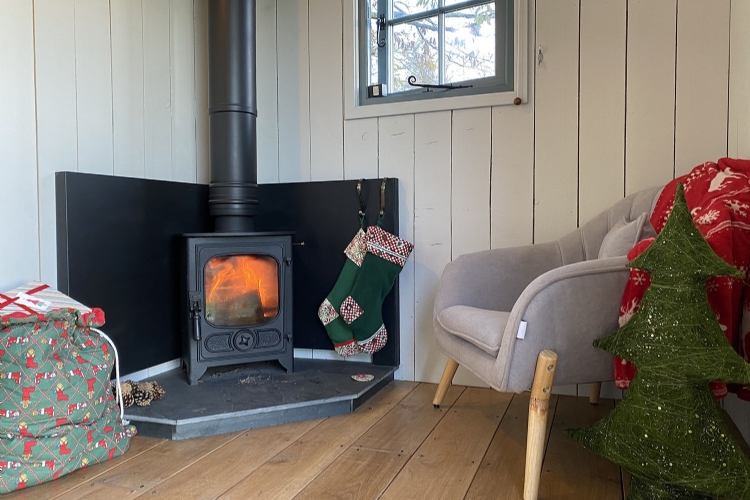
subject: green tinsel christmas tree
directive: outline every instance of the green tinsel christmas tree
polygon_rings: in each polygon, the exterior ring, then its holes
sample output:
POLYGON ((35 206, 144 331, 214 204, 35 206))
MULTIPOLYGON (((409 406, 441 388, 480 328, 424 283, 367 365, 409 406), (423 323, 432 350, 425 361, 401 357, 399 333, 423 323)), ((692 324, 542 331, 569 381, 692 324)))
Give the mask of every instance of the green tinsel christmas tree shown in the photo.
POLYGON ((634 363, 638 371, 623 400, 608 416, 588 428, 568 430, 568 434, 586 447, 630 471, 632 476, 630 500, 671 500, 750 499, 750 461, 730 435, 709 387, 709 381, 750 384, 750 365, 737 355, 727 340, 707 299, 706 281, 713 276, 744 277, 742 273, 716 255, 694 224, 686 203, 682 185, 678 184, 674 205, 665 227, 649 248, 628 265, 651 274, 651 285, 644 295, 638 312, 617 332, 595 342, 595 346, 634 363))

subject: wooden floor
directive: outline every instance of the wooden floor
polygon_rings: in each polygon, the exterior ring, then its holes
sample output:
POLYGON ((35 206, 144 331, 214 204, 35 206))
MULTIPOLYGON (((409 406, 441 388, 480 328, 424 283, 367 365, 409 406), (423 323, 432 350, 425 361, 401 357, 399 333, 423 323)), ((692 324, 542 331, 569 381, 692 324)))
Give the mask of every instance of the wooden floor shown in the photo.
MULTIPOLYGON (((265 428, 239 433, 176 442, 136 436, 129 451, 122 457, 75 472, 56 481, 3 496, 8 499, 206 499, 395 499, 399 500, 424 499, 521 499, 525 452, 528 394, 515 396, 488 389, 451 387, 440 409, 433 409, 432 400, 436 385, 395 381, 350 415, 265 428)), ((564 435, 562 429, 590 424, 610 412, 614 401, 604 400, 597 406, 590 405, 587 399, 565 396, 552 396, 549 442, 542 472, 540 499, 603 500, 624 498, 621 469, 587 451, 564 435)))

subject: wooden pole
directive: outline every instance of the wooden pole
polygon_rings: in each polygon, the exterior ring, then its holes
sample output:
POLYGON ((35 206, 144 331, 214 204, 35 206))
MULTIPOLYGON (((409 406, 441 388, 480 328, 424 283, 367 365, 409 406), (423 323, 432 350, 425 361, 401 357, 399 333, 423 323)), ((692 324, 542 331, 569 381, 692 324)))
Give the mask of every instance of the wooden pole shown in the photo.
POLYGON ((594 405, 598 405, 600 397, 601 386, 601 382, 600 382, 590 384, 590 393, 589 400, 590 404, 594 405))
POLYGON ((454 376, 459 366, 457 362, 451 358, 448 358, 447 362, 435 395, 433 402, 434 408, 439 408, 450 386, 454 376))
POLYGON ((542 463, 546 442, 546 431, 550 396, 558 357, 555 352, 548 350, 542 350, 538 357, 530 398, 529 409, 524 490, 523 500, 537 500, 538 496, 542 463))

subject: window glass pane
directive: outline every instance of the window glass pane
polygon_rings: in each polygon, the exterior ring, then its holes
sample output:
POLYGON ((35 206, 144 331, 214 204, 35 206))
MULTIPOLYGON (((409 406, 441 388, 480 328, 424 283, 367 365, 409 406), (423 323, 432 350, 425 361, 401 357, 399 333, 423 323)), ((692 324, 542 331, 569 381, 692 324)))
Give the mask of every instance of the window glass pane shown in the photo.
POLYGON ((463 81, 494 76, 495 72, 495 2, 445 14, 445 79, 446 83, 463 81))
POLYGON ((370 41, 369 48, 370 52, 369 63, 369 68, 370 72, 368 84, 380 83, 378 80, 378 34, 377 8, 378 0, 368 0, 368 15, 370 30, 370 41))
POLYGON ((438 4, 437 0, 393 0, 392 4, 393 8, 392 18, 395 19, 409 15, 418 13, 437 8, 438 4))
POLYGON ((279 285, 278 262, 272 257, 265 255, 235 255, 214 257, 207 262, 204 273, 205 281, 206 319, 212 325, 221 327, 250 326, 265 323, 275 318, 279 311, 279 285))
POLYGON ((406 81, 410 75, 415 75, 417 83, 428 83, 437 84, 439 79, 438 50, 438 18, 436 17, 422 19, 393 26, 393 33, 392 44, 393 80, 389 88, 390 93, 413 89, 406 81))

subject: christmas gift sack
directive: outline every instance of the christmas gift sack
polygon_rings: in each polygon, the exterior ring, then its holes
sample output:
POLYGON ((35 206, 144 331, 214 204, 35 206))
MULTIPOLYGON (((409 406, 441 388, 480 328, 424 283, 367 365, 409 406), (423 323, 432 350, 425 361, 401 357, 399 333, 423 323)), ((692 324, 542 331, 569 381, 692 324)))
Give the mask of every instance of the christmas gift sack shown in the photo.
POLYGON ((127 450, 136 428, 124 424, 109 382, 116 355, 108 339, 96 329, 104 324, 104 313, 98 309, 90 309, 41 283, 34 282, 0 295, 0 494, 55 479, 80 468, 114 458, 127 450))

